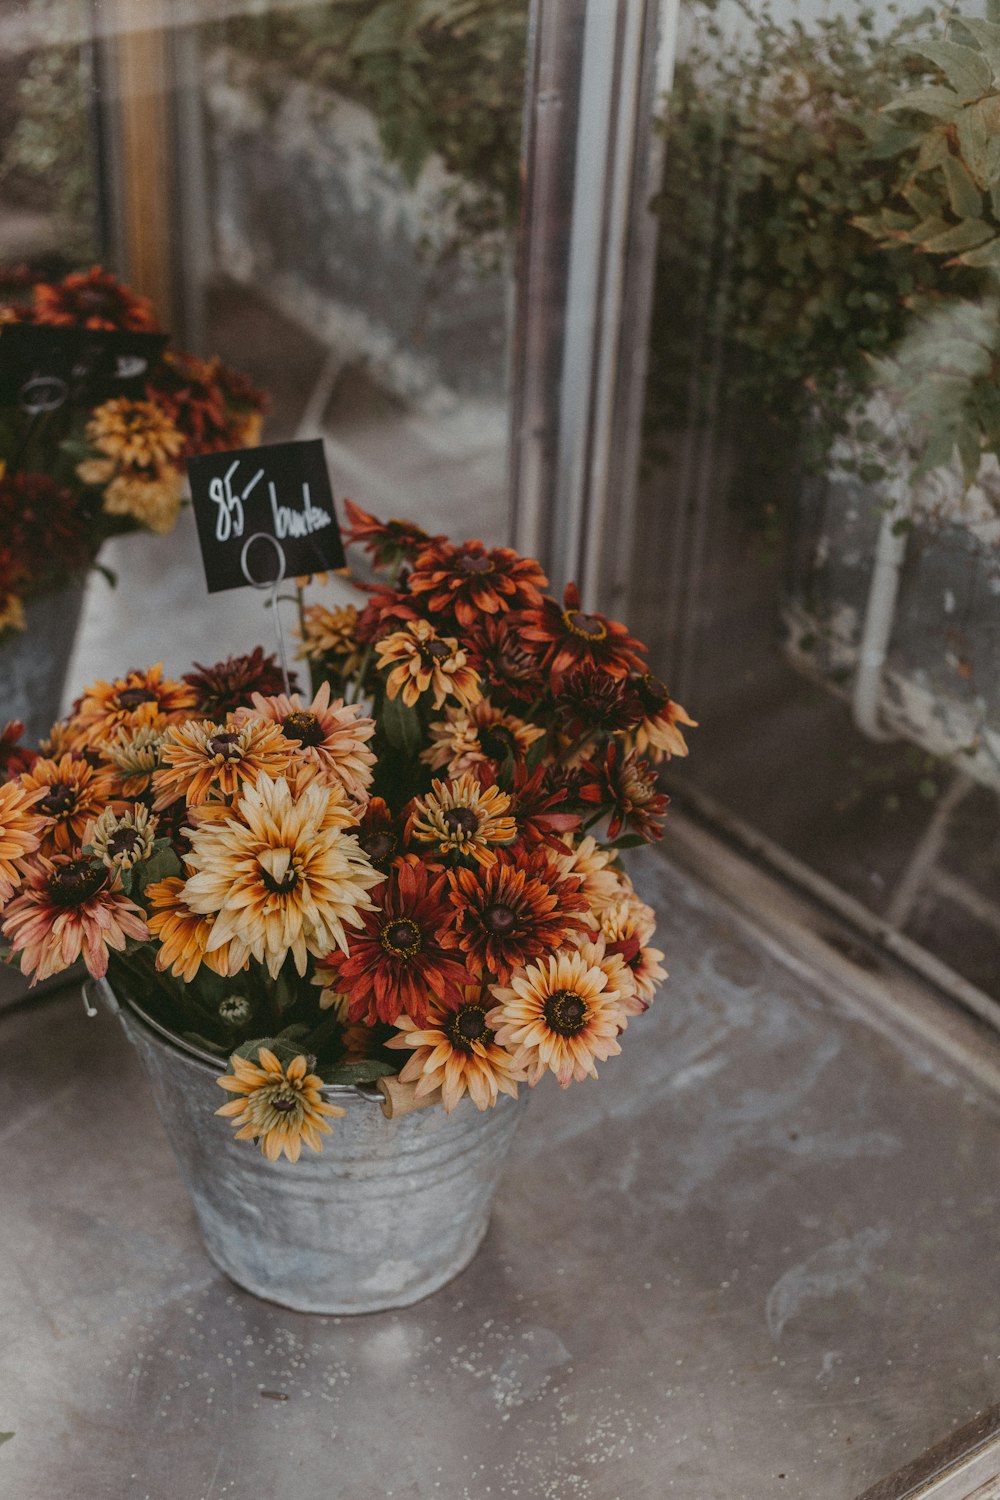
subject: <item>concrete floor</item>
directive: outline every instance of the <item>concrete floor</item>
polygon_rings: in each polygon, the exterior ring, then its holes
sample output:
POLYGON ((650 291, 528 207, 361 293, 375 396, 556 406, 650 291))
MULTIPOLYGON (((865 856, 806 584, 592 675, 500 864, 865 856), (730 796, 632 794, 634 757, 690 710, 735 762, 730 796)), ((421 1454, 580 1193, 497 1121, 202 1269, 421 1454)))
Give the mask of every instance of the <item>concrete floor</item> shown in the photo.
POLYGON ((0 1393, 0 1494, 23 1500, 244 1500, 322 1492, 351 1499, 535 1500, 755 1500, 849 1500, 997 1399, 1000 1332, 996 1282, 998 1099, 928 1050, 894 1045, 848 1007, 826 997, 817 977, 745 926, 732 909, 656 856, 646 864, 647 890, 656 901, 672 979, 596 1085, 536 1089, 514 1150, 483 1251, 457 1281, 414 1309, 356 1319, 307 1317, 269 1306, 234 1288, 209 1263, 137 1063, 112 1016, 87 1020, 74 993, 0 1018, 6 1068, 0 1091, 6 1150, 0 1241, 0 1299, 5 1310, 0 1393))

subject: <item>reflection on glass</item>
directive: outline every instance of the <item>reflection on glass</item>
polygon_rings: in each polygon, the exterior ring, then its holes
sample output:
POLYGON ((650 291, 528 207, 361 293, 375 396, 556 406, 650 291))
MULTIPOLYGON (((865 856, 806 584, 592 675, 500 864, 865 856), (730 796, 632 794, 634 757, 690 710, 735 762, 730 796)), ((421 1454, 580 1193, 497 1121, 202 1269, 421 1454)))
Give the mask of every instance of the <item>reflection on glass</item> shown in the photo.
POLYGON ((848 3, 837 10, 687 2, 682 10, 678 67, 666 114, 666 171, 647 421, 648 477, 636 582, 673 673, 671 688, 703 721, 693 779, 710 794, 985 989, 995 993, 999 884, 989 847, 998 832, 996 791, 1000 784, 1000 560, 1000 338, 996 276, 1000 266, 1000 29, 992 23, 848 3), (670 559, 666 608, 662 559, 670 559))

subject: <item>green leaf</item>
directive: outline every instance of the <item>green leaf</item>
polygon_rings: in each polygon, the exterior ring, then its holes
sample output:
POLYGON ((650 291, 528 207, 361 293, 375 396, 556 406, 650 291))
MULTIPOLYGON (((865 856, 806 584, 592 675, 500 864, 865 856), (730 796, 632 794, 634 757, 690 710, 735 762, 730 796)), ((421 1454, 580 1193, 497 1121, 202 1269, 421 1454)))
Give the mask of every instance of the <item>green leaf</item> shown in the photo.
POLYGON ((639 847, 644 845, 648 842, 641 834, 633 833, 622 835, 609 846, 614 849, 622 850, 639 847))
POLYGON ((959 146, 966 168, 979 186, 985 191, 1000 176, 1000 96, 993 95, 961 111, 955 122, 959 146))
POLYGON ((1000 235, 979 247, 965 253, 960 256, 961 263, 971 267, 990 270, 1000 273, 1000 235))
POLYGON ((949 89, 937 86, 927 86, 911 90, 883 107, 885 113, 908 110, 924 113, 949 122, 953 120, 961 109, 961 101, 956 93, 949 89))
POLYGON ((988 62, 975 48, 946 41, 931 41, 910 44, 910 51, 927 58, 939 67, 962 101, 978 99, 991 87, 992 73, 988 62))
POLYGON ((973 249, 996 237, 996 230, 991 226, 978 219, 967 219, 941 233, 922 240, 922 248, 930 254, 954 254, 973 249))
POLYGON ((181 864, 176 854, 168 842, 164 842, 143 864, 132 867, 140 878, 144 889, 147 885, 181 874, 181 864))
POLYGON ((303 1055, 302 1048, 279 1037, 267 1037, 247 1040, 234 1050, 234 1055, 256 1063, 259 1057, 259 1052, 262 1048, 271 1051, 283 1065, 287 1066, 295 1057, 303 1055))
POLYGON ((377 1059, 364 1059, 355 1062, 332 1064, 320 1069, 320 1075, 325 1083, 358 1085, 375 1082, 379 1078, 397 1073, 400 1065, 377 1059))
POLYGON ((960 160, 949 153, 944 158, 941 168, 947 186, 951 208, 957 217, 978 219, 982 212, 982 194, 960 160))
POLYGON ((416 710, 405 705, 400 695, 393 699, 385 698, 380 717, 380 726, 391 744, 411 756, 416 756, 419 752, 422 741, 422 736, 419 716, 416 710))
POLYGON ((1000 80, 1000 25, 977 18, 962 18, 961 23, 962 28, 973 36, 979 44, 982 55, 989 65, 996 80, 1000 80))
POLYGON ((15 1434, 12 1430, 7 1432, 0 1432, 0 1446, 14 1438, 15 1434))

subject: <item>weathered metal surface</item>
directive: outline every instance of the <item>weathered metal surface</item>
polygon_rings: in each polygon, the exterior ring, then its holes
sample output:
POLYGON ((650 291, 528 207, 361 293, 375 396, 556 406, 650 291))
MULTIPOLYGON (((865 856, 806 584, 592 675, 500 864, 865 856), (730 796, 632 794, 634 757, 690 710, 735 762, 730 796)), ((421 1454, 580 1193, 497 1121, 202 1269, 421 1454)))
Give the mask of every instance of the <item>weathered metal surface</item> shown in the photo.
POLYGON ((81 586, 60 591, 27 605, 25 610, 26 628, 10 636, 0 646, 0 730, 6 721, 20 718, 26 725, 25 744, 34 745, 48 733, 60 710, 63 691, 83 603, 85 589, 81 586))
POLYGON ((0 1433, 0 1495, 15 1500, 235 1500, 319 1494, 354 1500, 849 1500, 997 1400, 1000 1315, 996 1276, 1000 1118, 995 1097, 926 1047, 887 1039, 771 935, 761 940, 730 907, 657 859, 645 862, 671 977, 651 1011, 631 1023, 622 1055, 600 1066, 601 1080, 560 1091, 550 1079, 531 1094, 481 1251, 457 1280, 415 1307, 355 1319, 296 1314, 241 1292, 209 1260, 135 1054, 110 1016, 87 1021, 76 995, 0 1018, 0 1307, 0 1433))
POLYGON ((526 1100, 501 1097, 495 1109, 480 1113, 467 1098, 449 1115, 437 1106, 393 1121, 385 1118, 380 1101, 352 1087, 328 1087, 323 1093, 348 1113, 335 1119, 320 1155, 304 1149, 298 1163, 268 1160, 248 1142, 236 1141, 231 1123, 215 1113, 225 1096, 214 1082, 221 1070, 164 1041, 125 1005, 118 1011, 125 1031, 139 1054, 212 1259, 237 1284, 267 1300, 304 1312, 362 1313, 409 1305, 439 1288, 466 1267, 484 1238, 497 1185, 526 1100))

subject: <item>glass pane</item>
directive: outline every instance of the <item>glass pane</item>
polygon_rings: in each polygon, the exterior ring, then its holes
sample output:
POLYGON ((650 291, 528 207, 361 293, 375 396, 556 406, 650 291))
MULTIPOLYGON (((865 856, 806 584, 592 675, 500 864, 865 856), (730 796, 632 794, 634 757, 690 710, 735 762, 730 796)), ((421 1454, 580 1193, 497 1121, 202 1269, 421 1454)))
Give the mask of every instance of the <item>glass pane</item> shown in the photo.
POLYGON ((686 782, 707 810, 733 812, 982 989, 1000 995, 995 951, 1000 922, 1000 695, 1000 469, 996 268, 1000 266, 1000 171, 994 122, 1000 103, 998 32, 913 8, 684 2, 672 92, 665 111, 666 161, 646 429, 646 482, 632 575, 652 656, 671 662, 670 689, 702 722, 686 782))

